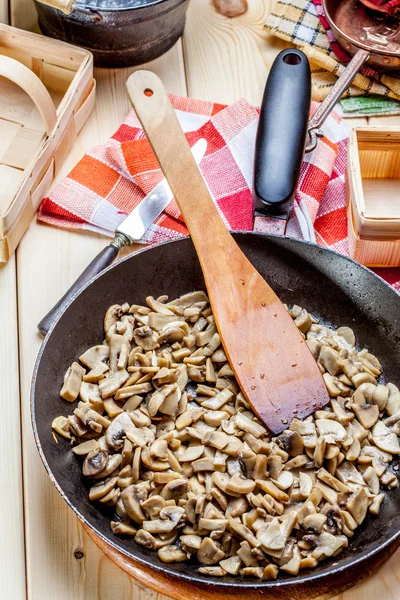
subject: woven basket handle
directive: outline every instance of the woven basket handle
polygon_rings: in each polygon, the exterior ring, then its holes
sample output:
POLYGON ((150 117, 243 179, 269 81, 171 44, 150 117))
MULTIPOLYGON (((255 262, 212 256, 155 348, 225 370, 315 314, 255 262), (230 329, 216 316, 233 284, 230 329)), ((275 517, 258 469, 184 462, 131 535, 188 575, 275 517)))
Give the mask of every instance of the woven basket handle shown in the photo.
POLYGON ((40 3, 50 6, 59 10, 65 14, 71 14, 73 10, 73 8, 75 4, 75 0, 39 0, 40 3))
POLYGON ((0 56, 0 76, 4 77, 16 84, 24 90, 28 94, 35 104, 41 115, 45 125, 48 137, 56 125, 57 119, 57 115, 55 107, 50 95, 47 89, 40 79, 27 67, 23 64, 16 60, 6 56, 0 56))

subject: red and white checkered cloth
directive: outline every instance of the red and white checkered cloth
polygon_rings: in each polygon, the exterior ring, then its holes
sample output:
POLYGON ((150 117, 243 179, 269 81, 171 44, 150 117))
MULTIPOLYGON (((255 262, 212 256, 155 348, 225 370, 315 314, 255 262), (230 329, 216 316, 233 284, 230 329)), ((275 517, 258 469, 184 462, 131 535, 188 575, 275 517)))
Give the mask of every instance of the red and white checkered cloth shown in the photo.
MULTIPOLYGON (((91 149, 64 180, 43 200, 38 215, 39 221, 66 228, 88 229, 113 237, 115 229, 125 217, 162 179, 163 175, 148 141, 133 110, 131 110, 117 132, 104 144, 91 149)), ((251 189, 252 183, 255 137, 259 111, 243 100, 228 106, 170 95, 171 100, 191 147, 200 137, 208 140, 207 152, 200 165, 212 195, 228 227, 234 230, 251 230, 253 226, 251 189)), ((331 113, 323 127, 324 136, 313 153, 305 155, 295 199, 295 207, 286 231, 287 236, 302 238, 302 228, 297 216, 300 205, 314 224, 317 243, 348 255, 344 180, 348 134, 347 128, 335 113, 331 113)), ((188 233, 177 204, 173 200, 140 241, 149 244, 184 236, 188 233)), ((379 273, 400 291, 400 269, 380 269, 379 273)), ((271 219, 265 229, 274 232, 275 219, 271 219)))

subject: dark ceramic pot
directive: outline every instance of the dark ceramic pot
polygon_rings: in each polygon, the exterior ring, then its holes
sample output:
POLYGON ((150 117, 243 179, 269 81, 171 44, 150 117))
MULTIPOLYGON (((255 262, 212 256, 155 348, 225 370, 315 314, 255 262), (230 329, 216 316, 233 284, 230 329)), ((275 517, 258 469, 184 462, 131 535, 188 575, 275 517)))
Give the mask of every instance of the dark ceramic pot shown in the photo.
POLYGON ((77 45, 85 47, 93 53, 96 66, 109 67, 121 67, 141 64, 153 60, 171 48, 183 33, 189 0, 78 0, 72 13, 67 15, 52 7, 35 0, 41 30, 45 35, 77 45))

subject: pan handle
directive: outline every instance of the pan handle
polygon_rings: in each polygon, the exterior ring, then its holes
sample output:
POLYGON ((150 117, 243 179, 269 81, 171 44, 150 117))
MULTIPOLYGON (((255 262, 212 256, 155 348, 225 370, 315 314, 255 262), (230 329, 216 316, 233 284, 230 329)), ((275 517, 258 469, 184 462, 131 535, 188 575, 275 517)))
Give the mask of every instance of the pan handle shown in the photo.
POLYGON ((336 82, 327 96, 318 108, 309 122, 308 128, 309 140, 305 152, 313 151, 317 145, 318 139, 322 134, 320 128, 344 92, 347 90, 355 76, 363 65, 370 57, 370 52, 366 50, 360 49, 353 57, 346 68, 336 82))
POLYGON ((37 326, 40 334, 45 337, 53 324, 69 304, 74 297, 90 279, 102 271, 113 262, 122 246, 128 245, 129 241, 124 235, 117 234, 113 242, 103 249, 99 253, 86 268, 63 296, 42 319, 37 326))
POLYGON ((253 196, 253 207, 256 215, 258 213, 287 220, 291 214, 292 203, 300 171, 306 140, 311 98, 311 77, 308 59, 303 52, 293 49, 286 49, 277 56, 271 68, 265 89, 261 107, 256 139, 254 169, 253 196))

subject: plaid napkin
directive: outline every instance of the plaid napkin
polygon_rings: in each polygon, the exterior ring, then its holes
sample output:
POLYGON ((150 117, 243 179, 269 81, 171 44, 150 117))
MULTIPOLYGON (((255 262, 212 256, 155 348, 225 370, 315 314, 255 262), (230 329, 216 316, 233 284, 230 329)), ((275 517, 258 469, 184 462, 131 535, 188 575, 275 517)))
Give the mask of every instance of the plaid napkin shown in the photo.
MULTIPOLYGON (((341 48, 336 41, 323 12, 322 0, 279 0, 268 18, 265 27, 273 34, 302 48, 310 60, 312 75, 312 93, 315 100, 322 101, 326 96, 344 69, 343 63, 347 63, 350 58, 341 48)), ((363 97, 361 102, 353 101, 351 113, 342 105, 343 116, 354 116, 388 114, 397 114, 400 107, 397 102, 400 98, 400 78, 383 73, 379 73, 365 65, 354 79, 349 89, 345 92, 344 97, 363 97), (390 100, 390 112, 388 102, 383 106, 376 102, 376 96, 385 97, 390 100)))
MULTIPOLYGON (((164 177, 148 141, 133 110, 131 110, 117 132, 104 144, 91 149, 64 180, 42 202, 38 216, 39 221, 70 229, 88 229, 113 237, 115 229, 125 217, 164 177)), ((255 138, 259 111, 244 100, 228 106, 170 95, 171 100, 191 147, 199 138, 205 138, 208 144, 206 155, 200 163, 200 168, 206 180, 214 200, 227 226, 237 230, 249 230, 253 229, 252 204, 252 181, 255 138)), ((347 254, 347 227, 344 179, 346 164, 347 128, 335 113, 331 113, 323 127, 324 137, 320 139, 316 150, 304 158, 293 210, 286 232, 289 236, 310 239, 310 228, 318 243, 347 254)), ((153 243, 185 236, 188 232, 175 201, 171 201, 164 212, 148 230, 140 242, 153 243)), ((277 219, 262 221, 262 231, 276 232, 277 219)), ((400 268, 394 281, 400 290, 400 268)), ((389 270, 389 276, 393 278, 394 270, 389 270)))

